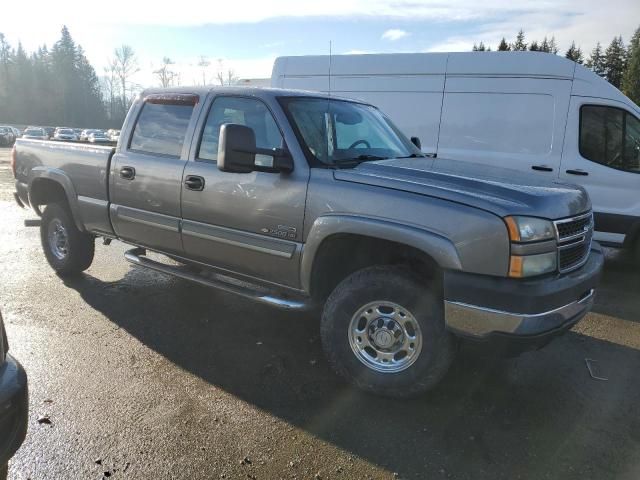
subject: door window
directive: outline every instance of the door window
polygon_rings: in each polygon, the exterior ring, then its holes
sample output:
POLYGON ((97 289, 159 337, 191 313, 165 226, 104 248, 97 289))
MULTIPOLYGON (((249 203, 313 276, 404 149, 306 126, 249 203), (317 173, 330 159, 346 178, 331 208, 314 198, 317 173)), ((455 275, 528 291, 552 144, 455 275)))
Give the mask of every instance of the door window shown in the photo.
POLYGON ((201 140, 197 157, 201 160, 217 161, 220 126, 230 123, 243 125, 252 128, 255 133, 257 148, 269 149, 281 148, 283 144, 283 138, 271 113, 263 102, 255 99, 239 97, 222 96, 215 99, 208 114, 201 140))
POLYGON ((625 110, 613 107, 593 105, 582 106, 580 113, 580 142, 579 146, 580 154, 587 159, 617 169, 636 173, 640 173, 640 120, 625 110))

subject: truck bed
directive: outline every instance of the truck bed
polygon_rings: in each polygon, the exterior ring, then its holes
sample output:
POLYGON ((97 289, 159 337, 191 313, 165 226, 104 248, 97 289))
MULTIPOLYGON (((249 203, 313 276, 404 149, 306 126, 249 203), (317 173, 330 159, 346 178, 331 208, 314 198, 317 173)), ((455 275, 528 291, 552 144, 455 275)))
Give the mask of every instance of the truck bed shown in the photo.
POLYGON ((23 203, 31 203, 27 194, 29 185, 48 179, 57 180, 64 188, 70 201, 72 210, 79 214, 78 221, 83 230, 113 233, 108 216, 109 193, 108 184, 110 162, 116 148, 109 146, 99 146, 67 142, 60 142, 24 139, 18 139, 15 144, 16 152, 16 176, 18 193, 23 203))

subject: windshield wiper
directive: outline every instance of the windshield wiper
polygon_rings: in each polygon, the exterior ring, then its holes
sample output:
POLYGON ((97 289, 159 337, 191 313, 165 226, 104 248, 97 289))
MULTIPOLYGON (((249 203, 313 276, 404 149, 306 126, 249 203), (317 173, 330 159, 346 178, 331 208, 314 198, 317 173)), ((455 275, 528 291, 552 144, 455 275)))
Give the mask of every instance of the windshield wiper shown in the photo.
POLYGON ((420 154, 412 153, 413 154, 411 154, 407 156, 394 157, 399 159, 406 158, 423 158, 428 156, 425 154, 420 154))

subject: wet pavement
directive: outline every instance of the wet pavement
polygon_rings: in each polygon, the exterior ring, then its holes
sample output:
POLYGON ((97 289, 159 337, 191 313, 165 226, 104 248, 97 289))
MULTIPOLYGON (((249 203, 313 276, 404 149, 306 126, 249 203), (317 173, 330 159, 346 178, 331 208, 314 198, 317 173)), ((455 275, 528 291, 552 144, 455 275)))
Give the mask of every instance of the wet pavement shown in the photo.
POLYGON ((175 478, 184 479, 369 479, 501 479, 534 478, 591 479, 640 477, 640 295, 640 272, 621 251, 607 250, 606 272, 592 312, 573 330, 542 350, 508 360, 485 348, 464 346, 446 379, 430 394, 408 402, 366 396, 340 383, 326 364, 319 344, 317 315, 286 313, 178 279, 134 268, 122 259, 125 245, 97 246, 95 261, 82 278, 64 281, 51 272, 41 251, 38 228, 24 228, 23 221, 36 215, 14 205, 8 150, 0 148, 0 300, 13 355, 22 362, 29 375, 31 397, 28 438, 10 464, 9 479, 175 478), (594 367, 607 381, 592 380, 584 359, 595 359, 594 367), (52 424, 38 424, 38 418, 47 414, 52 424))

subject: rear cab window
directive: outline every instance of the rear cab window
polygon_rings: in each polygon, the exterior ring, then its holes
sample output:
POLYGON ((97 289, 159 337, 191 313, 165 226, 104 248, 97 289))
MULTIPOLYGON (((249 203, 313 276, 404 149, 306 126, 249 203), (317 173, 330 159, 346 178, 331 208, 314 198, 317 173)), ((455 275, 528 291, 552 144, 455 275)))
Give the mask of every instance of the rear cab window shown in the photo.
POLYGON ((625 110, 614 107, 598 105, 583 105, 580 111, 580 118, 579 149, 581 156, 591 161, 616 169, 640 174, 640 120, 625 110))
POLYGON ((161 95, 151 95, 145 98, 144 103, 137 119, 128 147, 130 151, 180 158, 192 114, 199 97, 191 94, 163 94, 161 95))

